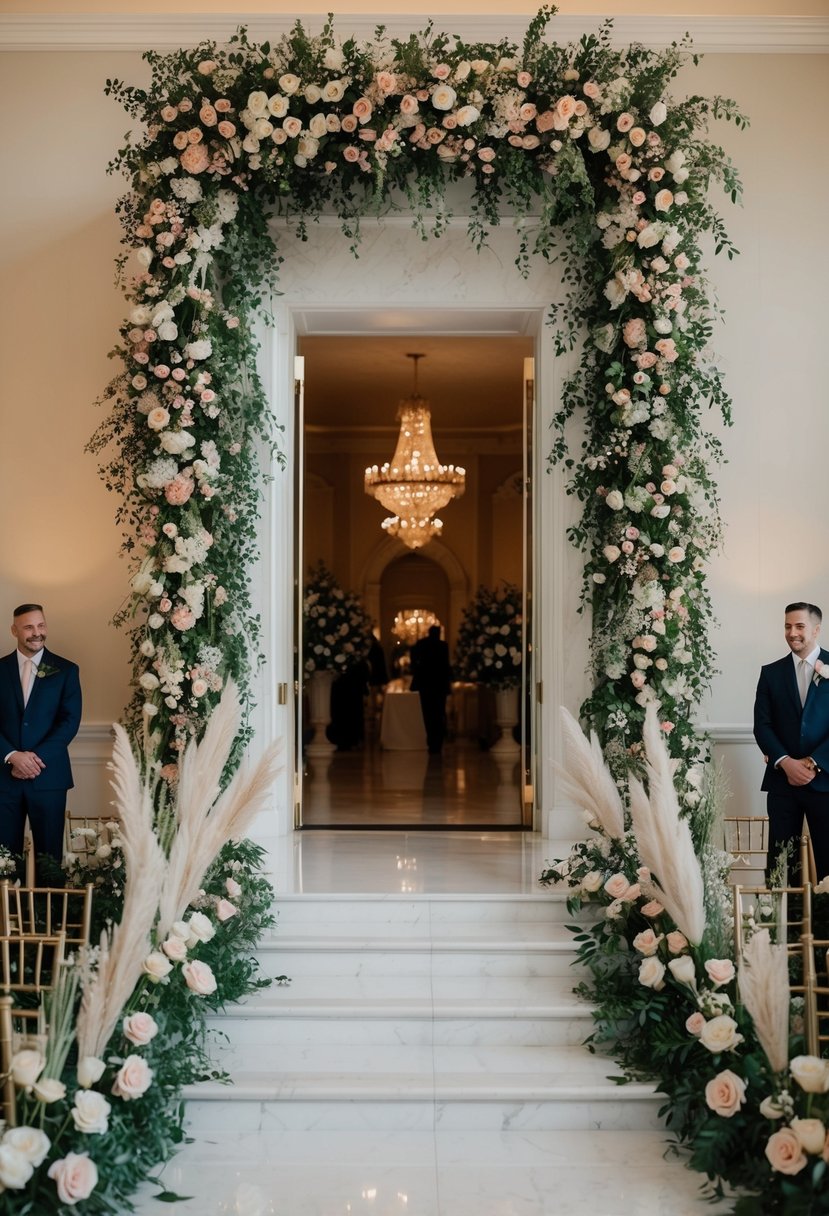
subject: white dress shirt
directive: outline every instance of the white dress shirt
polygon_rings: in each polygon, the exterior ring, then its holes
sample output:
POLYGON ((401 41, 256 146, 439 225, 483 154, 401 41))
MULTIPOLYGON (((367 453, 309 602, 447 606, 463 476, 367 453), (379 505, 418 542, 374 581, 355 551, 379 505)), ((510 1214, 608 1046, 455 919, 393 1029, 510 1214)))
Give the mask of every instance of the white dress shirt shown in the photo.
MULTIPOLYGON (((814 669, 820 653, 820 646, 818 645, 804 658, 807 665, 808 677, 807 689, 809 688, 814 677, 814 669)), ((791 656, 794 667, 796 682, 798 674, 799 664, 803 656, 799 657, 792 651, 791 656)), ((783 759, 787 758, 788 754, 787 752, 775 761, 774 767, 777 768, 783 759)))
MULTIPOLYGON (((30 697, 34 686, 34 682, 37 677, 38 669, 44 653, 43 648, 34 656, 23 655, 18 648, 16 652, 18 663, 19 676, 22 688, 23 680, 23 674, 26 661, 30 659, 32 663, 32 683, 29 690, 30 697)), ((13 752, 9 752, 4 758, 3 764, 7 763, 13 752)))

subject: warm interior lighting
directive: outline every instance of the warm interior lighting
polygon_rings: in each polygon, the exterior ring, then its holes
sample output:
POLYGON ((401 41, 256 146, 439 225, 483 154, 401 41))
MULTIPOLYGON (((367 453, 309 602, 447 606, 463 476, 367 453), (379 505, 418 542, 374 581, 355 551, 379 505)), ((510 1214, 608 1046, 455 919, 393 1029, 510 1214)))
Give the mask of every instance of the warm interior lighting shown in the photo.
POLYGON ((414 362, 414 389, 412 395, 400 403, 398 414, 400 430, 392 462, 367 468, 365 474, 365 492, 374 497, 393 515, 382 522, 383 529, 412 549, 420 548, 442 531, 442 521, 436 518, 436 513, 465 491, 465 469, 451 465, 445 466, 440 463, 436 453, 431 431, 431 413, 428 402, 418 392, 417 375, 418 361, 424 355, 408 354, 414 362))

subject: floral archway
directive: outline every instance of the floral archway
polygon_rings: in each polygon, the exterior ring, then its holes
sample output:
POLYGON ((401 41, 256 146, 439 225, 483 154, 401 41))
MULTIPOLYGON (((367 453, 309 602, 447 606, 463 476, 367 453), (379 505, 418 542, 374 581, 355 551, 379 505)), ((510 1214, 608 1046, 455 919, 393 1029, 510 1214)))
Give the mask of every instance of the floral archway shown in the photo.
POLYGON ((586 551, 584 602, 592 610, 594 690, 583 711, 607 744, 620 777, 637 748, 646 703, 658 698, 675 757, 687 768, 700 754, 690 715, 712 673, 704 563, 720 534, 711 466, 718 447, 703 427, 703 407, 709 402, 728 416, 728 399, 706 353, 715 313, 701 263, 700 238, 709 231, 731 253, 721 220, 707 195, 713 180, 737 198, 740 183, 727 157, 705 134, 710 117, 743 121, 733 102, 693 97, 676 104, 667 91, 689 49, 613 48, 610 23, 573 46, 557 46, 545 37, 553 10, 541 9, 522 44, 464 44, 430 27, 404 40, 340 41, 330 21, 313 37, 299 25, 275 44, 253 45, 242 29, 225 48, 211 43, 165 55, 148 52, 153 81, 145 91, 111 80, 106 87, 146 129, 113 162, 131 181, 120 207, 127 250, 122 263, 130 309, 116 353, 125 366, 109 387, 110 414, 93 439, 108 484, 122 494, 127 548, 138 557, 128 621, 134 642, 135 688, 129 723, 171 783, 186 739, 200 734, 229 676, 246 689, 257 650, 257 626, 248 595, 261 478, 256 446, 272 438, 269 407, 257 376, 254 323, 266 314, 282 257, 267 219, 275 212, 292 215, 304 240, 308 220, 333 207, 356 249, 361 216, 405 201, 423 235, 440 235, 446 216, 445 185, 460 178, 472 186, 469 238, 479 246, 506 206, 517 215, 519 271, 537 257, 560 262, 567 300, 551 319, 559 351, 581 346, 580 369, 565 387, 553 457, 565 461, 584 510, 571 538, 586 551), (587 433, 580 454, 569 450, 564 429, 578 411, 587 433))

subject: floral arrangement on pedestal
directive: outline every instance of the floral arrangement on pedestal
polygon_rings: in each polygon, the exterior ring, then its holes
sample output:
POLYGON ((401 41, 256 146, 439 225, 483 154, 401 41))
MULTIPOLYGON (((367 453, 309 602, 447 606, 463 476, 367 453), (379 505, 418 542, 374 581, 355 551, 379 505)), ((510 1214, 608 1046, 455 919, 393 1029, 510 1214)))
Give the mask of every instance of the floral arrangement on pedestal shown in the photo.
POLYGON ((514 688, 520 685, 524 651, 523 620, 521 613, 522 598, 520 589, 511 583, 501 583, 495 590, 480 586, 471 603, 464 609, 456 643, 454 670, 460 678, 496 688, 514 688))
MULTIPOLYGON (((727 878, 731 858, 714 843, 721 791, 711 773, 699 767, 699 800, 692 820, 683 810, 656 705, 648 705, 640 777, 631 777, 628 812, 594 733, 588 742, 573 719, 562 710, 568 761, 561 774, 566 795, 584 809, 592 835, 542 875, 543 884, 568 883, 570 913, 593 909, 577 926, 578 955, 588 974, 575 990, 595 1005, 590 1048, 611 1052, 627 1080, 652 1080, 665 1099, 662 1112, 684 1161, 707 1176, 708 1198, 732 1197, 737 1216, 766 1216, 829 1212, 829 1062, 807 1054, 802 998, 791 998, 788 951, 780 897, 762 898, 741 912, 743 947, 739 965, 735 948, 734 903, 727 878)), ((814 905, 820 921, 827 921, 826 896, 817 887, 814 905)), ((803 980, 796 959, 794 982, 803 980)))
POLYGON ((372 623, 365 611, 359 596, 352 592, 343 590, 323 562, 319 562, 311 569, 303 601, 303 628, 304 668, 306 675, 324 671, 342 674, 366 658, 371 644, 372 623))

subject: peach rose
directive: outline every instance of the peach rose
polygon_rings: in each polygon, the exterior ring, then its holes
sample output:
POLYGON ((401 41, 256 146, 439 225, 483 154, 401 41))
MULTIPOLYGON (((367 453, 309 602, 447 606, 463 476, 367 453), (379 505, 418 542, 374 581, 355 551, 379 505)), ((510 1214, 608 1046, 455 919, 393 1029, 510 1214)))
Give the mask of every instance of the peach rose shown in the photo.
POLYGON ((663 935, 656 935, 653 930, 649 928, 637 934, 632 943, 633 947, 645 956, 652 956, 657 952, 659 945, 663 939, 663 935))
POLYGON ((373 107, 371 102, 365 97, 361 97, 355 101, 352 107, 352 112, 358 121, 362 123, 368 121, 373 112, 373 107))
POLYGON ((604 889, 612 899, 622 899, 627 892, 630 886, 628 879, 621 873, 616 873, 607 880, 604 885, 604 889))
POLYGON ((560 119, 567 121, 575 114, 575 99, 570 95, 565 93, 556 103, 554 108, 556 113, 560 119))
POLYGON ((735 978, 735 970, 733 962, 727 959, 711 959, 704 964, 706 973, 716 988, 729 983, 735 978))
MULTIPOLYGON (((236 127, 234 123, 228 120, 223 120, 218 123, 217 130, 220 135, 226 139, 231 139, 236 133, 236 127)), ((217 101, 216 106, 217 110, 220 108, 217 101)))
POLYGON ((676 930, 669 933, 666 939, 669 951, 673 954, 679 954, 688 947, 688 939, 680 931, 676 930))
POLYGON ((700 1040, 705 1047, 714 1054, 732 1050, 743 1040, 743 1036, 738 1033, 737 1024, 729 1015, 721 1014, 707 1021, 700 1034, 700 1040))
POLYGON ((204 172, 210 163, 210 157, 207 147, 202 143, 189 144, 180 155, 179 159, 183 169, 188 173, 197 174, 204 172))
POLYGON ((727 1118, 731 1117, 739 1111, 745 1100, 746 1081, 730 1070, 724 1070, 707 1083, 705 1090, 705 1097, 706 1103, 710 1109, 720 1116, 727 1118))
POLYGON ((651 900, 642 906, 641 910, 642 914, 650 919, 656 918, 662 914, 664 910, 663 906, 656 900, 651 900))
POLYGON ((124 1061, 114 1080, 111 1092, 126 1101, 141 1098, 152 1083, 153 1072, 142 1057, 135 1055, 130 1055, 124 1061))
POLYGON ((772 1134, 766 1146, 765 1154, 773 1170, 788 1175, 795 1175, 808 1165, 808 1160, 796 1135, 790 1128, 785 1127, 772 1134))
POLYGON ((628 138, 631 144, 635 147, 640 147, 645 142, 646 134, 644 130, 640 127, 633 127, 628 133, 628 138))
POLYGON ((645 346, 647 342, 647 337, 646 326, 644 320, 640 318, 632 318, 623 325, 623 339, 626 345, 631 348, 637 348, 645 346))
POLYGON ((658 192, 654 200, 654 206, 657 211, 665 211, 670 208, 674 200, 673 193, 667 189, 663 189, 658 192))
POLYGON ((98 1181, 98 1168, 86 1152, 78 1154, 71 1152, 63 1158, 52 1163, 48 1171, 48 1176, 56 1182, 58 1196, 61 1202, 70 1205, 74 1205, 90 1196, 98 1181))

